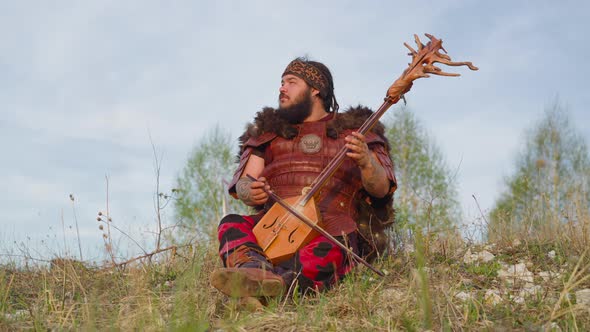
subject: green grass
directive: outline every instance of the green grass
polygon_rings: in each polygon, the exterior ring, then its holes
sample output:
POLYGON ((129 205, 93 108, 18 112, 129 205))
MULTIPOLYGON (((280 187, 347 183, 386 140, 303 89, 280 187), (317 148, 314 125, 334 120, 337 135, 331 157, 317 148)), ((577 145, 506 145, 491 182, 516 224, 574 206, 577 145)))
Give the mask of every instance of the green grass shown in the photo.
POLYGON ((484 263, 474 264, 466 266, 465 271, 473 274, 479 276, 486 278, 483 280, 493 280, 492 278, 496 278, 501 267, 500 263, 496 260, 488 262, 484 263))

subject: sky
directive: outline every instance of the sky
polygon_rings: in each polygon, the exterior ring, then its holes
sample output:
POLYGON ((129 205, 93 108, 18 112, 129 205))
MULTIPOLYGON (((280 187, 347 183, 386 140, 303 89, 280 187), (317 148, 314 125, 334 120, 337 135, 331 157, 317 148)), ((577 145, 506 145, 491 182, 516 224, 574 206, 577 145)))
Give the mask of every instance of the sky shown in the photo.
MULTIPOLYGON (((413 35, 431 33, 440 39, 454 61, 471 61, 480 68, 476 73, 460 67, 447 70, 461 73, 460 78, 438 77, 417 80, 406 97, 409 106, 445 157, 448 167, 457 172, 458 192, 466 225, 481 219, 473 194, 485 214, 503 190, 503 179, 512 173, 516 157, 524 145, 525 132, 541 119, 544 109, 559 99, 585 139, 590 139, 586 107, 590 102, 586 80, 590 73, 587 63, 590 2, 582 1, 315 1, 102 1, 0 1, 0 125, 2 157, 0 165, 2 224, 0 231, 0 256, 28 253, 36 257, 78 256, 77 223, 84 259, 97 260, 104 256, 102 233, 98 228, 97 213, 108 208, 114 223, 146 248, 154 248, 156 181, 163 192, 170 192, 193 147, 217 125, 237 137, 261 107, 276 106, 281 72, 293 58, 304 55, 328 65, 335 79, 335 92, 342 109, 359 103, 377 110, 388 88, 410 62, 404 42, 414 46, 413 35), (160 177, 155 176, 155 158, 160 161, 160 177)), ((127 256, 141 251, 118 232, 116 243, 127 256)), ((163 210, 164 223, 174 224, 172 207, 163 210)))

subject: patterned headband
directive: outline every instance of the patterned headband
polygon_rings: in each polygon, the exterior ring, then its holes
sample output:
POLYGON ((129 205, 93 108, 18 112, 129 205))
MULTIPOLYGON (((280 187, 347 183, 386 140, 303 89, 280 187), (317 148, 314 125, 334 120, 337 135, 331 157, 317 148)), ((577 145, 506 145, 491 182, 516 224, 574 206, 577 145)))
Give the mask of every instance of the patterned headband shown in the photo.
POLYGON ((310 64, 307 64, 297 59, 295 59, 288 65, 282 75, 292 74, 301 78, 308 84, 312 87, 319 90, 322 96, 326 96, 328 92, 328 81, 319 69, 314 66, 310 64))

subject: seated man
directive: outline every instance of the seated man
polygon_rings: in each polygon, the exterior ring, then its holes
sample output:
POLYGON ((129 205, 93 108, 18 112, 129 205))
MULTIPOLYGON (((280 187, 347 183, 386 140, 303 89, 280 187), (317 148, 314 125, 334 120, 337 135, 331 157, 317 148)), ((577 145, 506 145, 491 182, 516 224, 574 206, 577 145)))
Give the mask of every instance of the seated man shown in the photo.
POLYGON ((268 260, 251 230, 273 204, 265 190, 270 188, 282 199, 301 195, 303 188, 309 186, 344 145, 348 150, 345 160, 320 191, 316 201, 324 229, 358 254, 359 235, 356 220, 358 216, 358 201, 363 200, 383 206, 391 203, 396 186, 393 165, 388 153, 389 145, 383 134, 384 128, 380 123, 365 135, 355 132, 373 112, 360 106, 339 114, 331 74, 327 67, 321 63, 298 57, 289 64, 282 75, 278 109, 266 108, 260 111, 241 139, 240 162, 229 189, 230 193, 248 205, 259 209, 259 214, 247 216, 231 214, 222 219, 218 228, 219 251, 224 267, 214 271, 211 277, 211 284, 227 295, 238 297, 278 296, 296 280, 301 290, 326 289, 345 276, 355 264, 347 257, 347 253, 320 234, 299 249, 291 259, 275 265, 268 260), (247 175, 254 177, 257 181, 249 180, 247 175))

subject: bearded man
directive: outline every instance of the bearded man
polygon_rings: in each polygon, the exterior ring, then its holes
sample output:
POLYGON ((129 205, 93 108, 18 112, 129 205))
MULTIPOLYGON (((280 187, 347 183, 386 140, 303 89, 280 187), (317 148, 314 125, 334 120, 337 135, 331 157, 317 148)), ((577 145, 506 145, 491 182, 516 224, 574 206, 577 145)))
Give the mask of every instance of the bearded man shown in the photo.
POLYGON ((240 162, 229 188, 230 195, 257 209, 259 213, 247 216, 231 214, 223 218, 218 226, 219 252, 224 267, 215 270, 211 277, 211 284, 225 294, 236 297, 257 297, 282 295, 292 284, 298 283, 300 291, 327 289, 343 278, 355 266, 347 253, 322 235, 318 235, 287 261, 274 265, 267 259, 251 230, 273 203, 264 189, 271 189, 282 199, 300 195, 304 187, 309 186, 340 150, 345 146, 347 158, 321 190, 316 202, 323 221, 323 227, 327 232, 359 254, 359 234, 357 224, 359 201, 366 201, 373 206, 390 206, 396 184, 388 143, 383 134, 384 128, 380 123, 364 136, 356 131, 373 112, 367 108, 359 106, 338 114, 338 104, 334 95, 333 79, 329 69, 321 63, 298 57, 288 65, 283 73, 279 93, 279 109, 265 108, 258 113, 241 138, 240 162), (250 180, 247 175, 253 176, 257 181, 250 180))

